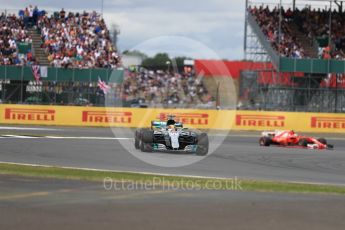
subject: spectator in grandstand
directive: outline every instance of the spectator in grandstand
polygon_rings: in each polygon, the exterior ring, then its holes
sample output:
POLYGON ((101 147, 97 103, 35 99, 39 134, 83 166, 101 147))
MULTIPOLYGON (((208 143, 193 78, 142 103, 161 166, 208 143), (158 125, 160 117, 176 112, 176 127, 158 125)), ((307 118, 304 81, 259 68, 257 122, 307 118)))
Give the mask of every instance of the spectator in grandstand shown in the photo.
POLYGON ((34 9, 32 5, 29 5, 28 10, 29 21, 32 22, 33 21, 33 17, 34 9))
POLYGON ((40 16, 40 12, 37 6, 35 6, 33 10, 33 18, 32 16, 33 25, 36 25, 37 23, 38 17, 40 16))
POLYGON ((66 13, 63 7, 60 12, 60 19, 63 20, 65 19, 65 15, 66 13))
POLYGON ((322 57, 324 59, 331 59, 331 50, 330 46, 326 46, 328 47, 323 48, 323 52, 322 57))

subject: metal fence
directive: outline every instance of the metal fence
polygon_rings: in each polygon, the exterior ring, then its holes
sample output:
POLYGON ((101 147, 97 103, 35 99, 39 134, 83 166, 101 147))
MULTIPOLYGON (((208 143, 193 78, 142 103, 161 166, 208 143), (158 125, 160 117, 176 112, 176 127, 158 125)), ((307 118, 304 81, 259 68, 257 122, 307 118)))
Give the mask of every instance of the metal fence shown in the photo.
POLYGON ((45 105, 49 104, 60 105, 72 105, 95 106, 105 106, 105 99, 114 105, 121 104, 121 84, 115 84, 117 83, 110 84, 112 90, 105 96, 103 92, 97 85, 97 82, 82 82, 62 81, 58 82, 52 81, 28 81, 6 80, 0 80, 0 102, 4 103, 27 104, 40 104, 45 105))
POLYGON ((327 86, 320 86, 321 81, 326 80, 321 75, 318 79, 315 75, 309 75, 302 77, 291 78, 293 82, 292 86, 285 86, 278 83, 264 84, 260 84, 258 80, 259 77, 257 72, 246 71, 242 73, 240 88, 241 97, 242 99, 239 109, 276 111, 291 111, 308 112, 345 113, 345 88, 343 87, 344 83, 342 79, 337 77, 334 85, 326 87, 327 86))
POLYGON ((120 99, 120 92, 124 74, 124 70, 114 69, 68 69, 47 67, 46 76, 41 75, 40 81, 36 81, 32 72, 31 67, 27 66, 0 66, 0 102, 7 103, 49 104, 74 105, 104 105, 105 98, 103 91, 96 85, 99 79, 108 82, 112 89, 106 97, 111 97, 111 101, 116 105, 120 99))

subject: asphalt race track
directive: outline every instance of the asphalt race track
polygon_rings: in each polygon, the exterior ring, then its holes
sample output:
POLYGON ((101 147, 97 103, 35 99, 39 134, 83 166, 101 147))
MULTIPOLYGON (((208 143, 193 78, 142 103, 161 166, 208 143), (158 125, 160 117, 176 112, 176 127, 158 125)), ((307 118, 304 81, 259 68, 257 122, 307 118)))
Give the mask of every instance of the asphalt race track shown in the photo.
POLYGON ((284 230, 299 229, 311 229, 315 230, 332 229, 343 229, 345 211, 344 206, 345 200, 344 196, 299 194, 269 193, 264 193, 233 191, 198 191, 164 190, 163 189, 126 191, 120 190, 105 190, 101 183, 35 178, 26 178, 0 175, 0 229, 23 229, 28 230, 47 229, 54 230, 69 229, 73 230, 110 229, 132 230, 153 229, 184 229, 188 230, 219 229, 253 229, 257 230, 278 229, 284 230))
MULTIPOLYGON (((100 139, 46 139, 42 138, 32 139, 9 137, 0 137, 0 161, 22 163, 101 169, 160 173, 169 174, 238 178, 247 178, 273 180, 345 185, 345 137, 334 135, 330 136, 324 135, 330 143, 334 144, 335 150, 326 151, 275 147, 259 147, 257 133, 231 133, 214 153, 206 158, 192 165, 175 168, 167 168, 151 165, 141 161, 125 150, 117 140, 105 139, 115 137, 108 128, 79 128, 41 127, 45 130, 30 130, 25 130, 0 127, 0 134, 23 135, 52 135, 72 137, 96 137, 100 139)), ((160 154, 161 157, 174 159, 180 157, 179 155, 163 153, 147 153, 151 154, 160 154)))

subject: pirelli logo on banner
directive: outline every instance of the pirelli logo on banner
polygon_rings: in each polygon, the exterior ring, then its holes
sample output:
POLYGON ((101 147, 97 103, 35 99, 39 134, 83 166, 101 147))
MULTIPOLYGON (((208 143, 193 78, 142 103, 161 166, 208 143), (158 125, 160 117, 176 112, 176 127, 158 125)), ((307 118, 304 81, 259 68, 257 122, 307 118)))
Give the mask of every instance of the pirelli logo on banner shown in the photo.
MULTIPOLYGON (((191 125, 208 125, 209 123, 209 115, 205 113, 206 114, 200 113, 174 113, 174 118, 176 122, 180 122, 184 124, 191 125)), ((172 115, 169 113, 160 113, 157 118, 158 118, 165 121, 166 120, 168 119, 169 115, 172 115)))
POLYGON ((311 128, 327 129, 345 129, 345 117, 312 117, 311 120, 311 128))
POLYGON ((83 111, 82 114, 82 122, 87 123, 123 123, 121 124, 128 123, 132 123, 132 112, 119 112, 113 111, 115 112, 107 111, 83 111))
POLYGON ((10 108, 5 108, 5 120, 18 121, 55 121, 55 115, 56 111, 51 109, 30 109, 10 108))
POLYGON ((285 126, 285 116, 264 115, 244 115, 238 114, 240 115, 236 115, 236 126, 241 126, 260 127, 265 127, 280 128, 285 126))

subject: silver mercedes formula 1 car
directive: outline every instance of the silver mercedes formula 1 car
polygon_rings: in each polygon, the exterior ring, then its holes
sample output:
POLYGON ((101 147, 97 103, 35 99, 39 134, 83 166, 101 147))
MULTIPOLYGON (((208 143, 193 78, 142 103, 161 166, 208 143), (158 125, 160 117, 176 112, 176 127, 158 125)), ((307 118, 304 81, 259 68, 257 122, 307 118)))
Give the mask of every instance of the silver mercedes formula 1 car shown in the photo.
POLYGON ((195 153, 201 156, 207 155, 209 148, 209 142, 208 135, 198 130, 194 130, 186 128, 184 128, 182 122, 175 122, 174 117, 170 115, 167 121, 151 121, 151 128, 143 128, 136 130, 135 135, 135 148, 139 149, 143 152, 161 151, 164 152, 166 151, 178 153, 195 153))

